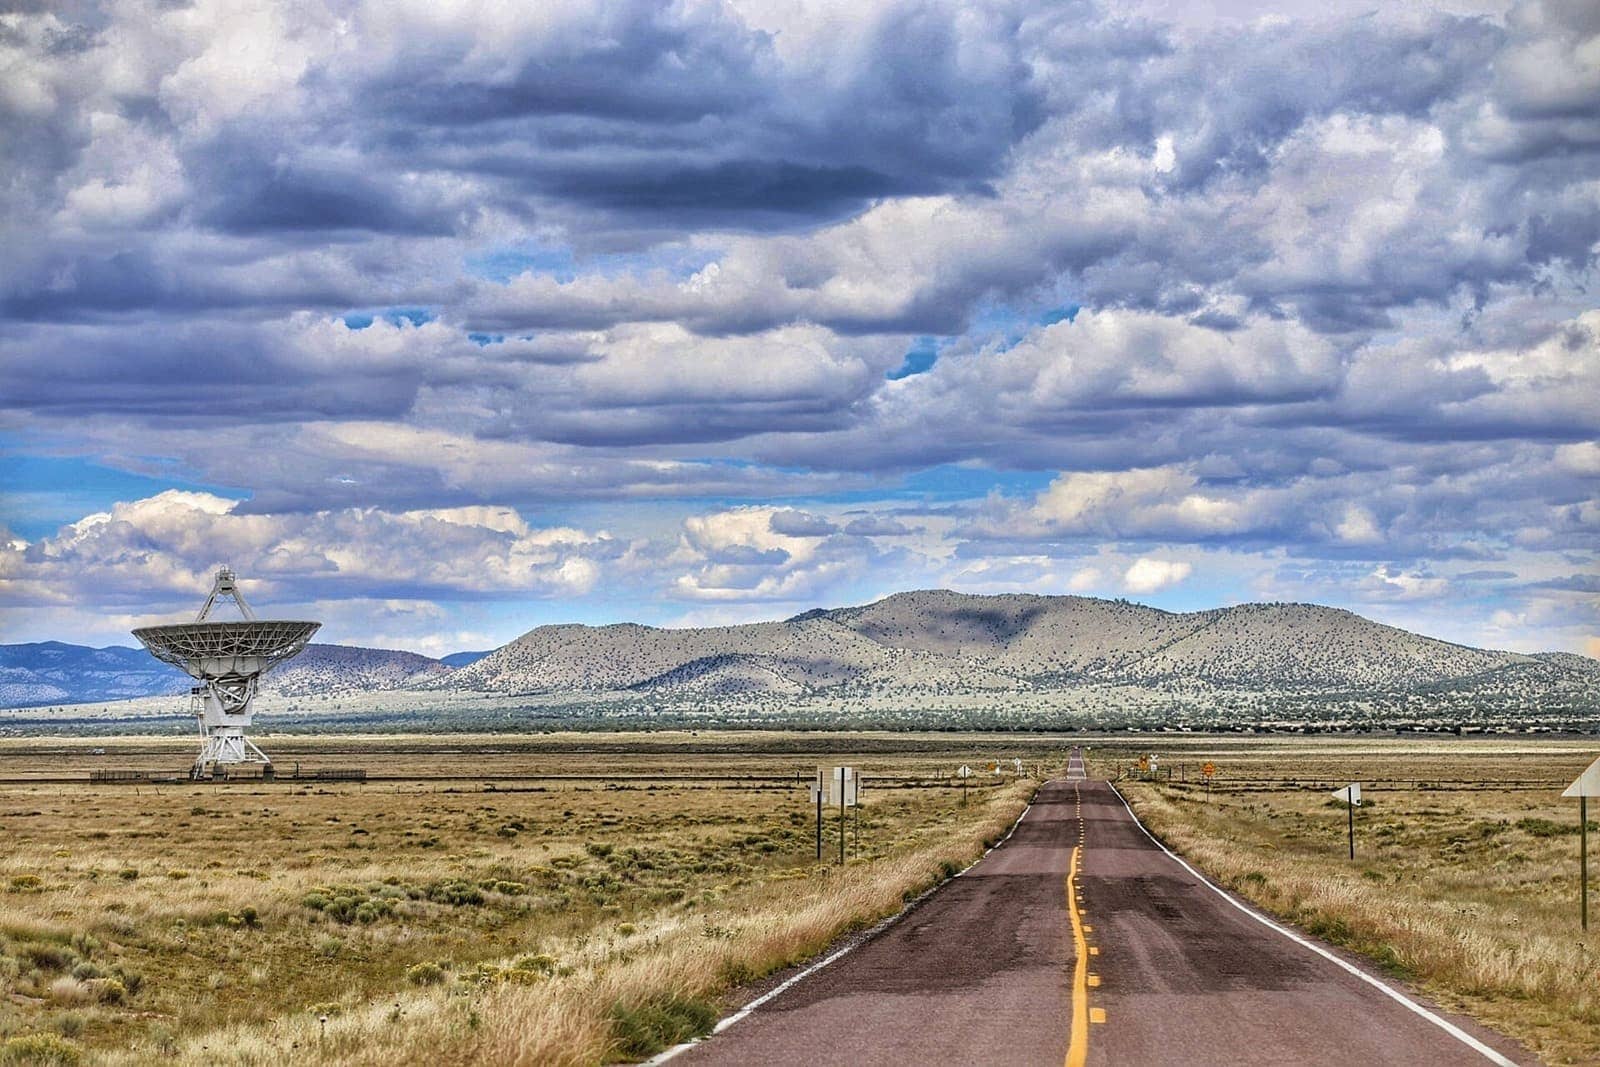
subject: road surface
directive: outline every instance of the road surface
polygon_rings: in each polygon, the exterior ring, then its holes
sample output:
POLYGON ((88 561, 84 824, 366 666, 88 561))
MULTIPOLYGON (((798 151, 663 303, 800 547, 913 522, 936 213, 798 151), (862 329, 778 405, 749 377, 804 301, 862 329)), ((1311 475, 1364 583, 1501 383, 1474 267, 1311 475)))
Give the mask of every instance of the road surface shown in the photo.
POLYGON ((1082 763, 1074 759, 1070 779, 1047 782, 1010 839, 878 936, 799 980, 703 1041, 675 1054, 674 1063, 703 1065, 818 1064, 990 1064, 1107 1065, 1222 1064, 1453 1067, 1469 1064, 1537 1062, 1518 1046, 1459 1016, 1446 1016, 1296 934, 1275 929, 1209 886, 1145 835, 1109 783, 1081 779, 1082 763))

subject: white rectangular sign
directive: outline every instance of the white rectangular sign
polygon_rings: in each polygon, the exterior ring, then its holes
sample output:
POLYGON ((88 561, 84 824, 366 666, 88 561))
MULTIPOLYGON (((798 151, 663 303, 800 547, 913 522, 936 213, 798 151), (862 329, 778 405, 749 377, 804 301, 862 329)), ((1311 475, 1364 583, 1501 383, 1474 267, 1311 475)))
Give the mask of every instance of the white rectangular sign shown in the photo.
POLYGON ((857 806, 860 802, 860 778, 856 768, 848 766, 826 769, 819 768, 818 774, 819 779, 827 783, 826 803, 832 807, 842 806, 847 807, 857 806))

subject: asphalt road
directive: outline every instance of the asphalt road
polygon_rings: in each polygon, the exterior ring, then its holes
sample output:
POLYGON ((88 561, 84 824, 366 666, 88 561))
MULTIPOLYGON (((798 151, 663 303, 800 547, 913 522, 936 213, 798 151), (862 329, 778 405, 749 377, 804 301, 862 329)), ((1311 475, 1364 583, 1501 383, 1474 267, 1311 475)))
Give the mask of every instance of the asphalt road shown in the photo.
POLYGON ((1081 763, 1073 761, 1073 779, 1047 782, 1009 840, 871 941, 804 977, 673 1060, 702 1065, 959 1063, 1097 1065, 1302 1064, 1458 1067, 1465 1064, 1538 1062, 1513 1043, 1460 1016, 1447 1016, 1322 946, 1303 944, 1253 917, 1162 850, 1141 829, 1108 783, 1080 779, 1081 763))

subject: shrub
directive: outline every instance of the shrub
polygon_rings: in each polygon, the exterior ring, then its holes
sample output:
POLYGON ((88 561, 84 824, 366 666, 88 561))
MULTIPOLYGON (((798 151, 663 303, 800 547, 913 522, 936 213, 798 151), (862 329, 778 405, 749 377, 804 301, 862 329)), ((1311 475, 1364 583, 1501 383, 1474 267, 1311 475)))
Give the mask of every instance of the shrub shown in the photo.
POLYGON ((315 891, 305 895, 302 899, 303 906, 318 911, 322 911, 326 909, 330 902, 329 897, 320 892, 315 891))
POLYGON ((57 1003, 70 1004, 88 1003, 94 999, 94 992, 86 983, 82 983, 73 978, 63 976, 52 982, 48 991, 49 998, 57 1003))
POLYGON ((70 1067, 83 1061, 82 1048, 75 1043, 55 1033, 33 1033, 10 1038, 0 1048, 0 1064, 22 1067, 70 1067))
POLYGON ((481 905, 484 901, 483 893, 477 886, 461 881, 435 883, 428 888, 427 896, 430 901, 458 906, 481 905))
POLYGON ((78 956, 73 950, 63 945, 36 941, 23 943, 14 950, 17 957, 42 970, 49 971, 65 971, 78 961, 78 956))
POLYGON ((43 881, 38 875, 30 874, 13 876, 10 880, 10 891, 15 892, 40 892, 43 888, 43 881))
POLYGON ((516 959, 511 966, 513 970, 548 975, 555 973, 559 962, 554 956, 547 954, 536 955, 525 955, 516 959))
POLYGON ((140 874, 137 868, 122 868, 118 873, 118 877, 124 880, 130 881, 138 878, 140 874))
POLYGON ((407 969, 406 974, 407 980, 416 985, 435 985, 443 982, 446 977, 446 971, 440 964, 432 962, 421 962, 407 969))
POLYGON ((121 1004, 127 997, 127 991, 123 983, 114 978, 95 978, 86 983, 86 987, 93 999, 101 1003, 110 1004, 121 1004))
POLYGON ((633 1005, 620 1001, 613 1006, 611 1016, 613 1037, 622 1056, 643 1059, 690 1038, 709 1032, 717 1020, 717 1010, 709 1002, 673 994, 665 994, 633 1005))

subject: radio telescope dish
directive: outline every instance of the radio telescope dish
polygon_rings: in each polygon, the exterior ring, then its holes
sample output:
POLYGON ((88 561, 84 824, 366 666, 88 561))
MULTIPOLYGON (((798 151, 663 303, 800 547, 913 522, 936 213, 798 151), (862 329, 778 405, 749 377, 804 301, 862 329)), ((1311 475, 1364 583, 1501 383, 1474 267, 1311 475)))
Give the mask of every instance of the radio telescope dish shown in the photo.
POLYGON ((252 705, 262 673, 302 652, 311 636, 320 628, 320 622, 258 620, 238 589, 233 571, 225 566, 216 572, 212 591, 193 622, 140 628, 131 632, 154 657, 178 667, 202 684, 191 688, 191 706, 197 716, 203 746, 191 770, 191 779, 202 780, 214 777, 220 767, 235 764, 260 764, 265 776, 271 773, 271 760, 245 735, 253 720, 252 705), (224 598, 232 598, 245 619, 239 622, 206 621, 212 610, 224 598))

